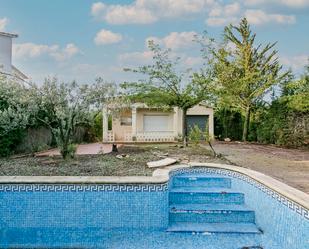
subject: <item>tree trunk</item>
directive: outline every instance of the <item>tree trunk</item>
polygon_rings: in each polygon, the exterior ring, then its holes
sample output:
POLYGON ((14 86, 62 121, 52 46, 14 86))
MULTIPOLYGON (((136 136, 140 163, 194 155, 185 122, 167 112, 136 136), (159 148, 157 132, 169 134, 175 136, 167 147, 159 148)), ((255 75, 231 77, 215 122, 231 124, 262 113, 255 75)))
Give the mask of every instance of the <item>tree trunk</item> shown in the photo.
POLYGON ((210 140, 208 140, 209 147, 210 147, 213 153, 214 157, 217 157, 218 156, 212 145, 210 140))
POLYGON ((112 144, 112 152, 118 152, 117 144, 112 144))
POLYGON ((251 107, 249 106, 247 106, 245 116, 245 120, 243 130, 243 134, 242 139, 243 141, 247 141, 249 128, 250 123, 250 119, 251 107))
POLYGON ((187 140, 188 135, 187 124, 187 109, 182 109, 183 113, 183 146, 186 147, 188 145, 187 140))

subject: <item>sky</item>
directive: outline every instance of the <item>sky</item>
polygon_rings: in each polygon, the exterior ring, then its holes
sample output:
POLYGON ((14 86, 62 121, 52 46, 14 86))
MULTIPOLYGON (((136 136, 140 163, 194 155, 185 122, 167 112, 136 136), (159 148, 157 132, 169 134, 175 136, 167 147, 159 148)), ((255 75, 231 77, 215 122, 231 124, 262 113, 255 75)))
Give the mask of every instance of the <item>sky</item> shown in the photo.
POLYGON ((247 18, 253 30, 258 35, 256 39, 258 43, 278 42, 276 48, 279 52, 281 63, 287 68, 291 68, 296 74, 300 74, 308 61, 309 53, 309 0, 240 0, 236 1, 220 0, 115 0, 103 1, 81 0, 0 0, 0 31, 16 33, 20 36, 14 40, 13 51, 13 64, 34 81, 39 84, 43 82, 45 77, 56 76, 62 81, 70 81, 75 80, 81 83, 91 83, 99 76, 108 81, 119 83, 140 77, 123 71, 123 68, 132 68, 151 63, 152 55, 147 46, 147 40, 153 40, 164 48, 171 48, 173 55, 180 56, 183 67, 197 69, 204 63, 201 58, 198 45, 193 41, 195 36, 206 30, 211 37, 221 39, 224 26, 230 23, 236 24, 243 16, 247 18))

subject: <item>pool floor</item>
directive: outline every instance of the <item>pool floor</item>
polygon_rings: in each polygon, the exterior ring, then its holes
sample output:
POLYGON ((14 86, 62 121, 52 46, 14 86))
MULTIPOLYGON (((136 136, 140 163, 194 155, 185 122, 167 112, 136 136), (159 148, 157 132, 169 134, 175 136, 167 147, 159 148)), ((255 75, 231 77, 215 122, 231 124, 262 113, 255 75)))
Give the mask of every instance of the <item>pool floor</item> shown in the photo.
POLYGON ((193 248, 218 249, 241 249, 245 247, 260 249, 259 245, 264 249, 275 249, 279 248, 270 241, 266 244, 261 241, 263 236, 255 234, 220 234, 200 233, 196 234, 190 233, 173 233, 155 230, 154 231, 140 230, 127 231, 125 230, 114 230, 108 231, 100 229, 75 230, 69 229, 48 229, 28 229, 24 230, 20 229, 13 229, 2 231, 2 239, 4 235, 6 243, 0 242, 0 248, 76 248, 83 249, 81 248, 131 249, 166 249, 189 249, 193 248))

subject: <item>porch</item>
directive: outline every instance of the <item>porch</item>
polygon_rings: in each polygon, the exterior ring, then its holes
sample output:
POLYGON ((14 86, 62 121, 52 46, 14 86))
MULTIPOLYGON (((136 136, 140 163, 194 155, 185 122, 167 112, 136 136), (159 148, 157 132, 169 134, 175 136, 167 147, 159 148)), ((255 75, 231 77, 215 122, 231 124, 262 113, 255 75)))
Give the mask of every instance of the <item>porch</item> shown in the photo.
MULTIPOLYGON (((183 134, 183 111, 176 107, 168 109, 153 107, 149 107, 142 103, 136 103, 129 107, 124 107, 119 110, 112 108, 105 107, 103 110, 103 143, 136 143, 169 142, 176 142, 183 134)), ((210 136, 213 136, 213 109, 200 104, 189 109, 187 113, 187 125, 188 129, 192 129, 196 124, 201 130, 205 131, 207 128, 210 136)))
POLYGON ((103 142, 107 143, 111 143, 115 142, 119 143, 154 142, 175 142, 179 132, 178 124, 179 114, 177 107, 169 110, 164 110, 157 108, 150 108, 143 104, 136 104, 117 114, 111 109, 107 109, 103 110, 103 142), (110 122, 110 128, 108 126, 110 122))

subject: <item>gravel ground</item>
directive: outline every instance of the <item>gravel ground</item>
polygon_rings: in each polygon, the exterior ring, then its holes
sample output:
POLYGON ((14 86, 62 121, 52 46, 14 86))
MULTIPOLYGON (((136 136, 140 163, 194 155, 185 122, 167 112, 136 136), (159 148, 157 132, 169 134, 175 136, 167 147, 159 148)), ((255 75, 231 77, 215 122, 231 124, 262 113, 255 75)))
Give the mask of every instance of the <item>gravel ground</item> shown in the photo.
POLYGON ((306 193, 309 193, 309 150, 290 149, 269 145, 263 145, 247 143, 231 142, 216 142, 214 145, 215 150, 223 155, 230 163, 255 170, 271 176, 306 193))

